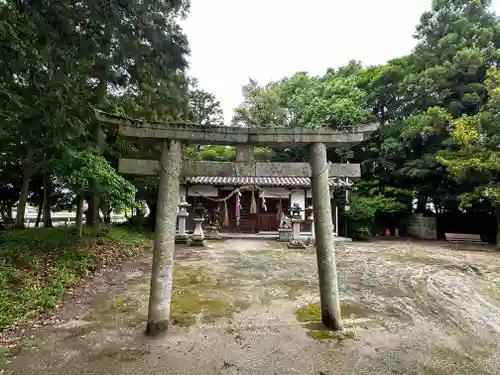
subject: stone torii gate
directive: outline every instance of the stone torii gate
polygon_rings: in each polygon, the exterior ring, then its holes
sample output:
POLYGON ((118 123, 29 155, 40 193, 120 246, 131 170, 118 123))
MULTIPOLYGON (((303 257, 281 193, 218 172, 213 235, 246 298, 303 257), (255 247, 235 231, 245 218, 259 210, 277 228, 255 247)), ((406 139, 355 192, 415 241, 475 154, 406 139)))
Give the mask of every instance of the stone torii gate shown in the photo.
POLYGON ((249 128, 218 126, 208 126, 137 120, 96 111, 97 119, 106 126, 117 126, 120 137, 141 143, 147 147, 161 149, 159 160, 120 159, 119 164, 119 173, 160 176, 149 304, 146 334, 155 335, 167 330, 170 317, 177 206, 178 206, 181 176, 264 176, 268 177, 288 175, 298 177, 310 177, 312 194, 322 320, 327 327, 333 330, 340 330, 340 310, 330 198, 329 175, 354 178, 360 176, 360 166, 356 164, 328 164, 326 152, 327 148, 338 147, 360 143, 377 128, 377 124, 361 126, 350 132, 339 132, 331 129, 279 128, 249 128), (182 145, 193 144, 206 144, 233 145, 239 149, 236 162, 184 162, 182 158, 182 145), (250 149, 253 144, 277 148, 309 147, 309 163, 256 163, 248 160, 250 149))

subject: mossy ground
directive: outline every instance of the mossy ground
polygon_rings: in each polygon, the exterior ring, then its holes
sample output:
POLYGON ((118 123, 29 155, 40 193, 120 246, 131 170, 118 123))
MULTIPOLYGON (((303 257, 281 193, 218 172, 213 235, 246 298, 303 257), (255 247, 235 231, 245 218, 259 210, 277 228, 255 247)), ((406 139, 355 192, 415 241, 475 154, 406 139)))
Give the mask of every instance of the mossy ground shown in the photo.
POLYGON ((172 312, 172 323, 187 326, 195 323, 197 317, 200 317, 202 322, 213 322, 224 317, 230 317, 235 313, 248 307, 250 303, 243 299, 239 300, 233 300, 226 297, 222 297, 220 292, 224 290, 223 284, 219 283, 217 279, 209 275, 207 270, 203 267, 193 267, 177 265, 174 268, 174 281, 171 310, 172 312))
MULTIPOLYGON (((311 303, 296 309, 295 313, 298 321, 305 323, 314 323, 305 326, 308 336, 317 340, 336 340, 340 342, 346 339, 350 339, 354 338, 354 333, 350 331, 334 332, 329 330, 321 324, 322 317, 321 314, 321 308, 319 303, 311 303)), ((372 311, 351 302, 346 301, 346 302, 341 303, 341 312, 343 317, 361 317, 367 315, 372 311)))
MULTIPOLYGON (((217 278, 212 277, 205 267, 184 266, 180 264, 175 264, 174 269, 173 287, 171 305, 171 324, 182 326, 190 326, 198 322, 209 323, 225 317, 230 317, 235 313, 249 307, 249 302, 243 299, 236 299, 228 297, 225 293, 224 283, 220 283, 217 278)), ((95 322, 107 322, 126 321, 133 325, 146 320, 146 314, 149 295, 149 274, 146 272, 135 292, 131 292, 126 296, 118 295, 114 296, 104 295, 97 296, 93 299, 91 311, 86 315, 85 320, 95 322)))
POLYGON ((335 332, 326 330, 308 330, 306 334, 310 337, 316 340, 328 340, 332 341, 335 340, 340 343, 347 339, 354 339, 355 337, 354 332, 350 331, 335 332))
POLYGON ((409 245, 381 242, 347 245, 345 250, 339 251, 339 282, 341 286, 343 331, 333 333, 321 324, 319 304, 303 306, 286 295, 286 289, 303 290, 300 301, 317 302, 317 274, 315 253, 268 251, 273 245, 255 241, 231 240, 205 250, 181 245, 176 250, 173 317, 184 325, 195 324, 189 329, 174 327, 159 341, 142 335, 147 311, 151 255, 124 262, 122 269, 102 273, 103 278, 92 278, 93 284, 76 288, 74 292, 83 290, 81 304, 64 306, 63 324, 34 333, 35 342, 27 342, 18 356, 5 366, 8 373, 25 373, 42 374, 49 367, 58 375, 96 370, 108 374, 166 372, 170 373, 217 374, 225 371, 247 373, 369 373, 376 369, 376 374, 470 374, 472 367, 476 373, 496 374, 491 364, 498 360, 498 315, 493 311, 498 305, 494 288, 498 283, 498 274, 489 268, 498 263, 498 254, 449 251, 447 244, 441 249, 430 246, 420 251, 430 260, 425 266, 419 261, 395 260, 393 254, 400 252, 414 254, 409 245), (123 321, 108 320, 103 323, 77 321, 73 319, 93 310, 92 299, 96 294, 102 296, 98 304, 110 318, 114 311, 123 321), (251 308, 228 319, 222 318, 214 324, 203 324, 245 307, 249 300, 253 302, 251 308), (473 264, 482 274, 453 265, 473 264), (478 333, 476 323, 489 324, 489 328, 478 333), (263 297, 270 303, 258 304, 263 297), (433 261, 438 258, 444 258, 439 264, 433 261), (311 350, 315 358, 311 363, 311 350))

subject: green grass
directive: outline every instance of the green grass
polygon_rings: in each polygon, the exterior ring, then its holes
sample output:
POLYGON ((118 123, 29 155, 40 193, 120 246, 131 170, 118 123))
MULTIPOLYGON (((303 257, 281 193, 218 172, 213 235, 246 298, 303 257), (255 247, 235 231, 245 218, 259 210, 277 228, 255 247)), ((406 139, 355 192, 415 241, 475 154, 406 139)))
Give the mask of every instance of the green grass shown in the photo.
POLYGON ((106 232, 106 237, 115 242, 122 245, 127 246, 146 245, 151 243, 152 239, 148 233, 135 231, 129 229, 123 228, 114 228, 106 232))
POLYGON ((0 329, 5 328, 15 323, 23 323, 40 314, 55 308, 66 290, 73 285, 83 276, 99 268, 105 260, 127 257, 133 255, 136 248, 149 242, 149 238, 144 235, 117 228, 101 230, 87 230, 81 239, 77 238, 74 228, 59 227, 57 228, 38 228, 6 231, 0 234, 0 329))

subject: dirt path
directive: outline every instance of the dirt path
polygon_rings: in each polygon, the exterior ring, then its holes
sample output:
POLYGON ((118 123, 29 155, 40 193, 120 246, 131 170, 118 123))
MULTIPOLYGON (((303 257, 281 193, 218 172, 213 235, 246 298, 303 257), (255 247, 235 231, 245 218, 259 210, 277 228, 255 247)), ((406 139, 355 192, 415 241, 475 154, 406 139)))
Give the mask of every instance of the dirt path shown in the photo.
POLYGON ((213 298, 229 301, 240 308, 209 320, 197 313, 187 327, 173 326, 166 338, 147 341, 142 332, 146 315, 150 266, 148 260, 129 262, 122 271, 110 278, 101 280, 97 295, 77 306, 64 306, 65 322, 59 326, 41 331, 25 343, 25 349, 7 365, 5 374, 175 374, 353 374, 428 374, 500 374, 500 254, 452 250, 434 245, 388 242, 349 245, 338 250, 342 302, 346 329, 354 333, 353 338, 330 341, 319 341, 307 336, 308 328, 296 320, 295 308, 318 300, 314 250, 291 251, 274 242, 231 240, 204 250, 181 248, 177 249, 178 267, 202 269, 216 282, 207 287, 209 280, 199 280, 198 288, 210 291, 213 298))

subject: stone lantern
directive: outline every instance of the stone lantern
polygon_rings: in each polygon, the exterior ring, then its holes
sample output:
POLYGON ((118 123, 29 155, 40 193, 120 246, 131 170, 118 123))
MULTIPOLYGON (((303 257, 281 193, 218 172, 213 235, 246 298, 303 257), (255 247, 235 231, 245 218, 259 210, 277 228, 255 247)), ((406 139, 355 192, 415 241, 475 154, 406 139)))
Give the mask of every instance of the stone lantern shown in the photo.
POLYGON ((178 217, 179 227, 178 233, 176 233, 175 242, 177 244, 185 244, 189 242, 189 236, 186 232, 186 222, 189 215, 187 209, 192 206, 186 202, 185 197, 182 196, 179 205, 178 203, 179 210, 177 214, 178 217))
POLYGON ((305 246, 300 235, 300 228, 303 221, 301 215, 302 209, 298 203, 294 203, 291 208, 290 211, 292 227, 292 233, 291 238, 288 244, 288 248, 298 248, 302 249, 306 247, 305 246))
POLYGON ((203 228, 203 223, 205 219, 204 217, 206 210, 200 202, 193 210, 196 216, 193 220, 195 221, 195 228, 191 237, 191 245, 196 246, 205 246, 206 243, 203 228))
POLYGON ((308 212, 308 215, 305 220, 311 223, 311 235, 308 239, 308 244, 314 246, 315 244, 315 236, 314 217, 313 208, 314 207, 310 206, 306 208, 306 212, 308 212))
POLYGON ((220 211, 217 207, 212 212, 208 226, 206 227, 205 228, 204 235, 205 233, 205 238, 210 239, 220 239, 219 227, 220 211))

